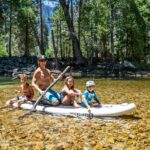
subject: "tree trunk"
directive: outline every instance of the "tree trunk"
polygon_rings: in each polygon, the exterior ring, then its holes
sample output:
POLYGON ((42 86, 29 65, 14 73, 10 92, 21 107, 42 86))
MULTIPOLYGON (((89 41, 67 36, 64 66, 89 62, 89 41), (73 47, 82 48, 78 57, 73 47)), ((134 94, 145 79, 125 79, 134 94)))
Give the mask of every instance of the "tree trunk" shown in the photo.
POLYGON ((61 25, 61 21, 60 19, 59 32, 60 44, 60 48, 61 60, 63 58, 63 54, 62 43, 62 30, 61 25))
POLYGON ((65 17, 67 24, 70 36, 72 40, 73 50, 75 52, 75 56, 76 62, 77 64, 81 64, 85 63, 84 59, 82 55, 82 53, 80 47, 79 41, 74 31, 73 21, 69 13, 69 5, 67 5, 65 0, 59 0, 61 5, 64 12, 65 17))
POLYGON ((74 18, 73 9, 73 0, 71 0, 71 17, 74 22, 74 18))
POLYGON ((30 55, 29 50, 29 30, 28 17, 26 21, 26 25, 25 38, 25 51, 24 56, 29 56, 30 55))
POLYGON ((42 0, 40 0, 40 21, 41 27, 40 25, 41 33, 41 46, 40 51, 41 49, 41 54, 44 55, 45 53, 43 42, 43 19, 42 6, 42 0))
POLYGON ((7 17, 5 15, 4 20, 5 34, 7 31, 7 17))
MULTIPOLYGON (((70 0, 71 3, 70 10, 71 17, 73 26, 74 26, 74 21, 73 8, 73 0, 70 0)), ((72 48, 73 52, 73 58, 76 58, 75 50, 73 49, 72 48)), ((68 2, 68 7, 69 5, 69 0, 68 2)), ((69 44, 70 46, 70 43, 69 44)), ((73 46, 73 43, 72 44, 73 46)))
MULTIPOLYGON (((97 47, 95 50, 95 51, 94 55, 95 53, 94 57, 98 60, 98 52, 99 54, 98 49, 97 47)), ((97 46, 98 44, 98 40, 96 34, 94 34, 94 40, 96 43, 97 46)))
POLYGON ((35 37, 37 44, 41 53, 42 49, 41 51, 41 45, 40 40, 37 33, 36 28, 34 25, 33 20, 32 22, 32 18, 29 18, 29 19, 31 26, 31 27, 33 31, 33 33, 35 37))
POLYGON ((115 64, 115 60, 114 49, 114 5, 112 1, 110 5, 111 9, 111 25, 110 29, 111 39, 110 38, 111 42, 111 46, 112 60, 112 64, 115 64))
POLYGON ((58 61, 57 52, 58 52, 56 47, 55 44, 55 39, 54 34, 52 29, 51 34, 52 38, 52 42, 54 53, 55 59, 56 69, 59 69, 59 65, 58 61))
POLYGON ((124 56, 126 59, 128 54, 129 49, 129 45, 128 34, 128 30, 126 30, 126 48, 124 56))
POLYGON ((12 55, 12 2, 10 2, 10 8, 9 21, 9 48, 8 53, 10 58, 12 55))
POLYGON ((102 39, 101 37, 102 49, 102 56, 105 61, 106 61, 107 57, 107 36, 105 35, 103 35, 102 39))
MULTIPOLYGON (((88 60, 88 65, 91 66, 93 62, 93 55, 95 51, 95 49, 93 47, 92 43, 91 43, 90 48, 88 60)), ((90 21, 91 21, 90 24, 91 28, 90 26, 91 37, 91 41, 93 40, 94 42, 93 34, 93 30, 92 17, 89 18, 91 18, 90 21)))
POLYGON ((57 52, 58 54, 59 48, 59 22, 57 20, 57 28, 56 41, 57 52))
POLYGON ((80 0, 79 3, 79 12, 78 25, 78 35, 79 43, 80 45, 80 41, 81 27, 81 14, 82 4, 82 0, 80 0))

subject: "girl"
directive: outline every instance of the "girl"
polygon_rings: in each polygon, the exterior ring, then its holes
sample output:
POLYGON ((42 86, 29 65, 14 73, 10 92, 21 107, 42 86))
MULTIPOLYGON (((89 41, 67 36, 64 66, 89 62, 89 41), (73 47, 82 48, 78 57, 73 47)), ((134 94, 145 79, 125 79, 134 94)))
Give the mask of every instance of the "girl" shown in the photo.
POLYGON ((65 81, 65 85, 63 89, 62 88, 62 92, 61 95, 62 99, 61 103, 64 105, 73 105, 75 107, 81 107, 80 104, 79 106, 75 100, 75 98, 76 96, 80 98, 82 97, 82 94, 80 90, 74 88, 74 78, 71 76, 67 76, 69 77, 66 77, 65 81))
POLYGON ((22 74, 18 77, 20 77, 20 84, 21 82, 20 90, 16 90, 17 93, 21 95, 22 96, 18 96, 15 98, 11 99, 6 102, 6 106, 12 105, 13 103, 17 103, 17 107, 20 107, 22 103, 27 102, 27 103, 31 103, 31 101, 34 95, 34 93, 33 89, 29 84, 27 80, 27 76, 26 74, 22 74))

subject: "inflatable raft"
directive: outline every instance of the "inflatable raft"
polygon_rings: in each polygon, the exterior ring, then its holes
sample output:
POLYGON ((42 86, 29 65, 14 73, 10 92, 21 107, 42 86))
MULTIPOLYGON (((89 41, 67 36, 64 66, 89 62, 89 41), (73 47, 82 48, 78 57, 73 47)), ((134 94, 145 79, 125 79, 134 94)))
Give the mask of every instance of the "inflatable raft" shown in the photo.
MULTIPOLYGON (((91 108, 91 112, 94 117, 98 117, 103 116, 103 117, 107 116, 109 117, 114 116, 118 116, 125 115, 132 112, 136 109, 136 107, 134 103, 123 103, 121 104, 103 104, 102 107, 95 107, 91 108)), ((76 108, 72 106, 65 106, 61 105, 53 107, 51 106, 47 106, 37 105, 36 110, 40 112, 44 112, 55 115, 60 115, 77 116, 88 116, 89 114, 88 110, 87 109, 82 107, 80 108, 76 108)), ((26 104, 26 103, 21 105, 21 108, 27 110, 31 110, 33 106, 33 104, 26 104)), ((16 107, 16 104, 13 104, 14 107, 16 107)))

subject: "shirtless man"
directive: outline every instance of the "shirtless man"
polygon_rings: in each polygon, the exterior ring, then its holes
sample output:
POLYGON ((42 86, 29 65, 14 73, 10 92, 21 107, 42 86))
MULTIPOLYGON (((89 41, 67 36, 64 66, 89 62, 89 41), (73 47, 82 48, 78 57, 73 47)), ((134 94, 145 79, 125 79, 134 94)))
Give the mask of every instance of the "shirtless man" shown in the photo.
POLYGON ((60 94, 50 89, 46 92, 45 91, 47 88, 55 79, 52 75, 52 74, 49 69, 46 68, 46 65, 47 61, 44 55, 41 55, 38 59, 38 64, 39 66, 34 73, 32 80, 32 84, 39 93, 43 95, 43 100, 44 98, 43 102, 44 101, 46 100, 46 104, 49 104, 53 106, 58 105, 60 102, 60 94))

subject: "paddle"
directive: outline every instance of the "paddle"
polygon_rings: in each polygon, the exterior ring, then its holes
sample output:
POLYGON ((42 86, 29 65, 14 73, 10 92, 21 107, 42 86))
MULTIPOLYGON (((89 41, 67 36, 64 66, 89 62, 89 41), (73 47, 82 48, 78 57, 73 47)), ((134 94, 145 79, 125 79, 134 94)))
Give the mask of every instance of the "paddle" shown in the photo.
MULTIPOLYGON (((45 93, 52 87, 56 84, 58 80, 60 80, 63 75, 68 71, 69 68, 70 70, 70 66, 67 66, 64 70, 57 78, 57 79, 50 84, 45 91, 45 93)), ((18 117, 20 118, 24 118, 25 116, 29 115, 34 111, 36 111, 36 107, 40 101, 42 99, 43 95, 40 95, 40 96, 35 103, 32 109, 27 113, 22 116, 18 117)))
POLYGON ((91 110, 88 110, 89 113, 88 118, 91 119, 93 118, 93 113, 92 115, 91 110))

